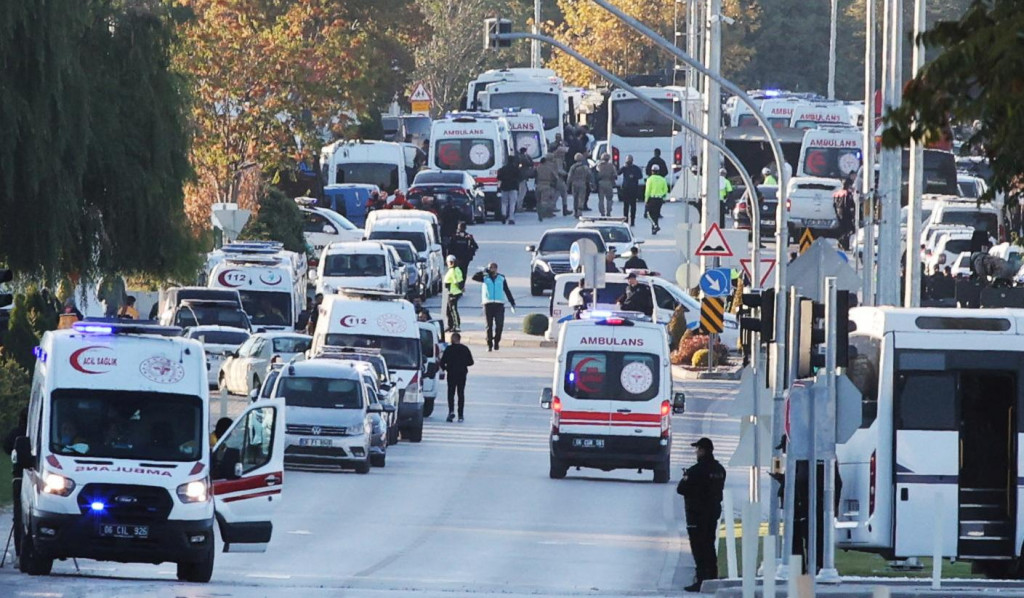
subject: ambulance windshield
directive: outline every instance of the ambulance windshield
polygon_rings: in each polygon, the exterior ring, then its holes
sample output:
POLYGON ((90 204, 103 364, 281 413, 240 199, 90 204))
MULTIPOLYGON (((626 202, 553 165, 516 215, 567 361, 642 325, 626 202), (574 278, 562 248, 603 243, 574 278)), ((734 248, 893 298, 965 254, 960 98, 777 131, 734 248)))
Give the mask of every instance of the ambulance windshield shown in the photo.
POLYGON ((200 397, 166 393, 70 389, 53 391, 52 415, 50 425, 50 450, 57 455, 78 455, 99 458, 159 461, 195 461, 201 457, 203 444, 209 441, 202 427, 203 407, 200 397))
POLYGON ((290 292, 240 291, 243 305, 253 324, 261 326, 290 326, 292 322, 292 297, 290 292))
POLYGON ((418 337, 412 338, 340 333, 328 333, 325 339, 325 345, 335 347, 348 347, 378 349, 386 361, 388 369, 420 369, 420 341, 418 337))
MULTIPOLYGON (((659 356, 652 354, 609 351, 576 351, 568 353, 564 390, 571 397, 583 400, 647 401, 657 396, 659 391, 659 356)), ((601 338, 598 332, 583 340, 597 344, 603 342, 607 344, 626 343, 630 339, 616 338, 601 338)))

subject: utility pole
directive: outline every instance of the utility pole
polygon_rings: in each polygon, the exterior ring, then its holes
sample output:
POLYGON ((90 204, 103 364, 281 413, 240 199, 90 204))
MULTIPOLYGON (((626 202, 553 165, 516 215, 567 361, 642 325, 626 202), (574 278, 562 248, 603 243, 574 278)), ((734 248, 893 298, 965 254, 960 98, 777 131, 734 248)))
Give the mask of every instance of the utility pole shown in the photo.
MULTIPOLYGON (((880 182, 878 199, 881 203, 881 220, 879 225, 878 286, 877 304, 889 306, 899 305, 901 264, 900 221, 902 177, 902 149, 882 149, 880 159, 880 182)), ((900 105, 902 89, 902 53, 903 45, 902 30, 902 0, 886 0, 885 31, 886 52, 884 58, 883 113, 900 105)), ((907 262, 915 262, 915 256, 910 255, 907 262)))
MULTIPOLYGON (((706 232, 713 223, 719 223, 721 206, 719 195, 720 186, 719 175, 720 162, 718 153, 706 139, 702 146, 701 168, 703 172, 702 185, 702 220, 703 228, 706 232)), ((721 21, 722 0, 707 0, 706 29, 705 66, 716 75, 720 72, 721 21)), ((704 100, 704 131, 707 138, 720 140, 721 116, 721 96, 719 83, 710 76, 706 78, 704 100)), ((701 259, 701 269, 705 270, 712 266, 705 257, 701 259)), ((757 258, 755 249, 753 259, 757 258)))
MULTIPOLYGON (((531 67, 535 69, 541 68, 541 48, 539 40, 533 39, 531 42, 531 67)), ((541 0, 534 0, 534 15, 532 31, 536 35, 540 35, 541 9, 541 0)))
POLYGON ((876 60, 877 48, 877 32, 875 2, 870 1, 865 4, 866 14, 865 83, 863 133, 863 152, 861 186, 861 208, 858 218, 863 218, 866 226, 862 248, 862 295, 861 304, 868 306, 874 305, 874 284, 875 258, 874 245, 875 241, 874 228, 874 203, 872 199, 875 187, 874 167, 875 163, 875 115, 876 60))
MULTIPOLYGON (((906 260, 904 304, 907 308, 920 306, 921 288, 921 273, 920 264, 917 258, 922 221, 923 163, 924 158, 922 142, 911 139, 909 170, 909 195, 906 247, 906 260)), ((925 48, 919 37, 926 28, 926 0, 915 0, 914 9, 913 54, 912 69, 915 76, 920 73, 925 61, 925 48)))
POLYGON ((828 82, 827 95, 829 100, 835 100, 836 53, 837 37, 837 24, 838 0, 830 0, 831 17, 830 24, 829 58, 828 67, 828 82))

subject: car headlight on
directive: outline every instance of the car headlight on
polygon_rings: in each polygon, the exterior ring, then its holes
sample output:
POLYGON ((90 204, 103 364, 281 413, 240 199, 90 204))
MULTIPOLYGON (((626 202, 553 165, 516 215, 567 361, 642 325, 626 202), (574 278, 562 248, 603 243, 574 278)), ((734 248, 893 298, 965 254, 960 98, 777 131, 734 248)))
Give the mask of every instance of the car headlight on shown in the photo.
POLYGON ((535 269, 545 272, 550 272, 551 269, 548 263, 542 260, 535 260, 534 265, 535 269))
POLYGON ((70 478, 54 473, 46 473, 43 478, 43 492, 49 494, 66 497, 72 493, 76 486, 75 482, 70 478))
POLYGON ((191 503, 206 502, 209 498, 209 482, 207 478, 191 481, 177 487, 177 494, 180 500, 184 503, 191 503))

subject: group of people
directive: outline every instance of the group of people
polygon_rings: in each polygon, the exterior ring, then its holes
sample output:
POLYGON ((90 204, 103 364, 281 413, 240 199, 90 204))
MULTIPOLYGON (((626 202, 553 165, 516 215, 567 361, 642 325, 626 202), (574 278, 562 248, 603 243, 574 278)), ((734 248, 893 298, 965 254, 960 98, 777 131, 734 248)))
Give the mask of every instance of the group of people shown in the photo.
POLYGON ((416 206, 409 202, 405 195, 400 191, 396 191, 389 201, 389 195, 387 191, 383 190, 379 191, 372 191, 366 201, 365 206, 367 213, 377 210, 386 209, 416 209, 416 206))

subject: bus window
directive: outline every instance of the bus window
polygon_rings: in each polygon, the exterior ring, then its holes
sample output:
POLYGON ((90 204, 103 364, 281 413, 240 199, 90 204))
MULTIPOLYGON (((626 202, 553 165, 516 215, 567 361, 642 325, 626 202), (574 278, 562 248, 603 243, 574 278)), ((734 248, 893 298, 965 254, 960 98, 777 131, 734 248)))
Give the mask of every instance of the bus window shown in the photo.
POLYGON ((846 373, 849 379, 862 394, 862 420, 860 428, 869 428, 877 417, 878 386, 881 340, 863 335, 851 335, 849 341, 850 348, 849 355, 849 363, 846 373))
POLYGON ((895 425, 897 429, 908 430, 942 430, 953 431, 957 430, 957 377, 955 373, 947 372, 902 372, 896 378, 894 391, 896 418, 895 425))

